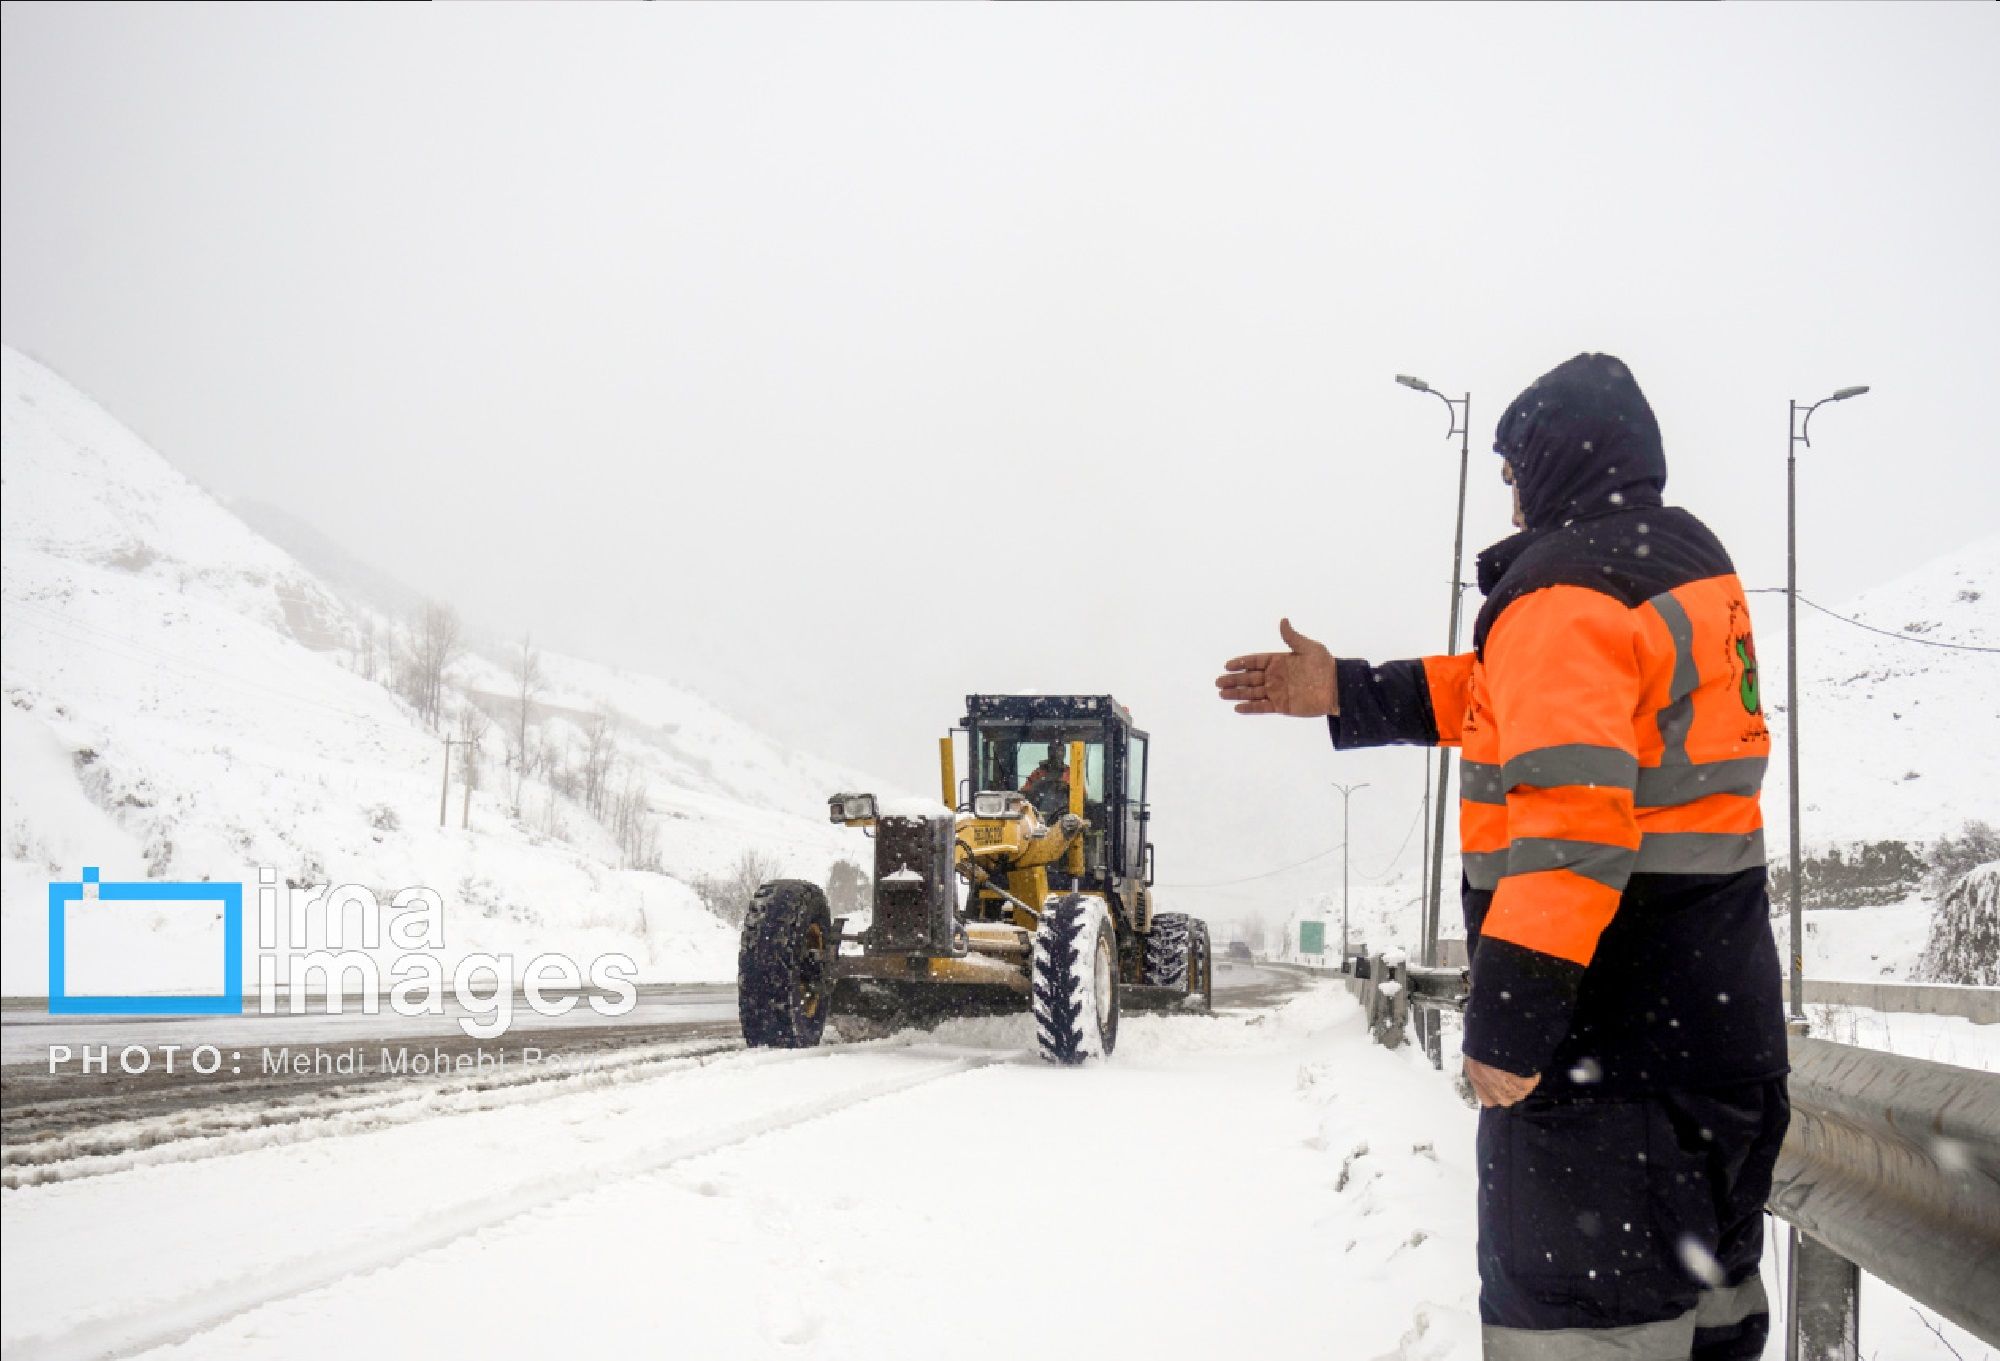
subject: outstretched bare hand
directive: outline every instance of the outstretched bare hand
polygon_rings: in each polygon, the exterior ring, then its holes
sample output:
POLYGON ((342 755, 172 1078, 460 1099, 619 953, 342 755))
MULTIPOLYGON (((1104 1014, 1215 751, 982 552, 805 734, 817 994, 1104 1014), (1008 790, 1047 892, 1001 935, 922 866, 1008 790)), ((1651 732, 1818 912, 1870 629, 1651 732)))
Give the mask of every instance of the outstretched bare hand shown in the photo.
POLYGON ((1236 657, 1226 663, 1226 672, 1216 680, 1221 699, 1234 704, 1236 712, 1246 714, 1282 714, 1301 717, 1323 717, 1338 712, 1335 659, 1324 645, 1299 633, 1284 618, 1278 629, 1290 652, 1259 653, 1236 657))

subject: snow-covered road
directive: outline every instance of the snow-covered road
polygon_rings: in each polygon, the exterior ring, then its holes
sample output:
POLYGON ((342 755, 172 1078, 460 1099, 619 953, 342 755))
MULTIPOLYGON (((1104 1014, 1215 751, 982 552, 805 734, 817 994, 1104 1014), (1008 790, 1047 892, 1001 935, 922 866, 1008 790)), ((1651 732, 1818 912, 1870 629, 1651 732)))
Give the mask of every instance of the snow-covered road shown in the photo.
MULTIPOLYGON (((0 1349, 9 1358, 134 1356, 195 1358, 622 1354, 684 1358, 1150 1356, 1472 1359, 1477 1356, 1471 1111, 1415 1050, 1386 1051, 1367 1039, 1359 1008, 1337 984, 1224 965, 1216 1015, 1127 1016, 1114 1061, 1074 1071, 1041 1064, 1025 1017, 955 1021, 929 1032, 805 1051, 746 1051, 729 1039, 639 1043, 540 1072, 373 1084, 312 1095, 267 1120, 200 1111, 97 1128, 0 1195, 0 1349)), ((1900 1295, 1865 1283, 1863 1355, 1884 1358, 1950 1356, 1900 1295)), ((1983 1355, 1978 1343, 1946 1327, 1963 1357, 1983 1355)))
POLYGON ((1418 1057, 1371 1046, 1345 993, 1316 984, 1282 1002, 1212 1016, 1130 1017, 1111 1065, 1058 1071, 1038 1062, 1024 1017, 960 1021, 926 1034, 800 1053, 655 1051, 617 1071, 496 1089, 456 1103, 448 1093, 286 1126, 282 1137, 239 1129, 209 1156, 190 1156, 206 1139, 139 1150, 114 1170, 5 1192, 4 1348, 9 1357, 168 1354, 190 1356, 517 1355, 610 1348, 679 1356, 1019 1356, 1047 1349, 1113 1355, 1192 1348, 1213 1355, 1469 1356, 1475 1344, 1469 1210, 1471 1113, 1418 1057))

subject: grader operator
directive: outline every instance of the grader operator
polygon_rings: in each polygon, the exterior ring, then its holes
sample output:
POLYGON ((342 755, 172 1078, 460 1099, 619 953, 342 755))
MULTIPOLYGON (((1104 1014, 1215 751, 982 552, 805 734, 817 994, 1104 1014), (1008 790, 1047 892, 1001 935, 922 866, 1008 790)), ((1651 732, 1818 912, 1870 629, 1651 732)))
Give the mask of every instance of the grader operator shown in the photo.
POLYGON ((941 803, 903 803, 844 793, 830 798, 831 821, 862 829, 875 842, 872 908, 866 928, 850 935, 847 918, 832 919, 823 890, 806 881, 777 880, 758 889, 743 930, 739 958, 739 1011, 746 1041, 753 1046, 802 1047, 818 1044, 830 1016, 853 1015, 881 1023, 911 1023, 971 1012, 1026 1008, 1034 1014, 1039 1052, 1052 1063, 1075 1064, 1113 1052, 1123 1004, 1207 1008, 1212 1000, 1212 958, 1205 922, 1155 909, 1147 789, 1148 737, 1110 696, 969 696, 961 728, 972 776, 960 784, 951 735, 940 741, 941 803))

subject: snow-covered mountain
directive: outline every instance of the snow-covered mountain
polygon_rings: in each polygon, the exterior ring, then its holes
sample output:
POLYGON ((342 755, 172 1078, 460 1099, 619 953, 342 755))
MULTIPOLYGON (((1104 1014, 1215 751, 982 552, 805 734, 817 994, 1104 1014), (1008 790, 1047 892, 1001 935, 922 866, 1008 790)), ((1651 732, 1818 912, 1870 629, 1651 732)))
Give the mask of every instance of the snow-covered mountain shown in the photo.
POLYGON ((691 885, 755 848, 784 872, 822 880, 835 858, 863 858, 852 837, 823 821, 825 794, 866 780, 789 750, 678 686, 567 657, 544 656, 545 683, 532 711, 538 745, 573 751, 600 722, 616 746, 618 788, 643 791, 657 842, 657 869, 633 869, 605 823, 542 778, 515 785, 497 729, 513 686, 503 659, 468 653, 450 669, 450 707, 474 706, 492 716, 468 831, 460 831, 461 789, 453 783, 449 828, 437 826, 443 744, 386 685, 361 674, 365 651, 390 652, 398 621, 376 600, 347 597, 239 519, 86 397, 39 364, 8 348, 0 404, 0 600, 4 600, 4 868, 0 870, 0 992, 33 995, 45 989, 46 884, 94 864, 109 878, 248 879, 268 865, 290 882, 435 887, 447 903, 447 951, 626 950, 650 980, 732 977, 736 933, 703 907, 691 885))
MULTIPOLYGON (((1800 606, 1802 833, 1808 851, 1890 840, 1917 845, 1956 831, 1969 819, 2000 823, 2000 653, 1949 650, 1871 632, 1800 606)), ((1829 608, 1873 628, 1937 641, 2000 649, 2000 534, 1958 549, 1911 573, 1829 608)), ((1765 812, 1774 851, 1784 845, 1787 823, 1784 596, 1759 594, 1752 602, 1764 678, 1764 702, 1774 741, 1772 768, 1765 787, 1765 812)))

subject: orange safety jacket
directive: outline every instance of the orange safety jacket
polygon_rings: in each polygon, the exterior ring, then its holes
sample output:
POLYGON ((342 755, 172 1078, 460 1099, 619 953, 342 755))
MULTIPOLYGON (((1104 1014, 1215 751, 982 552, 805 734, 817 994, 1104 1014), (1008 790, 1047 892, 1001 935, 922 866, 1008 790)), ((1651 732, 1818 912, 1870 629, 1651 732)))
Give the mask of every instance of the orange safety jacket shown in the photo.
POLYGON ((1511 539, 1482 557, 1482 583, 1490 589, 1471 653, 1377 666, 1344 659, 1337 664, 1340 712, 1331 721, 1337 747, 1416 741, 1463 748, 1460 835, 1472 986, 1463 1042, 1466 1055, 1522 1075, 1543 1074, 1548 1084, 1640 1089, 1762 1079, 1786 1070, 1776 955, 1769 928, 1760 787, 1771 747, 1761 710, 1754 638, 1744 593, 1718 541, 1688 513, 1654 505, 1511 539))

